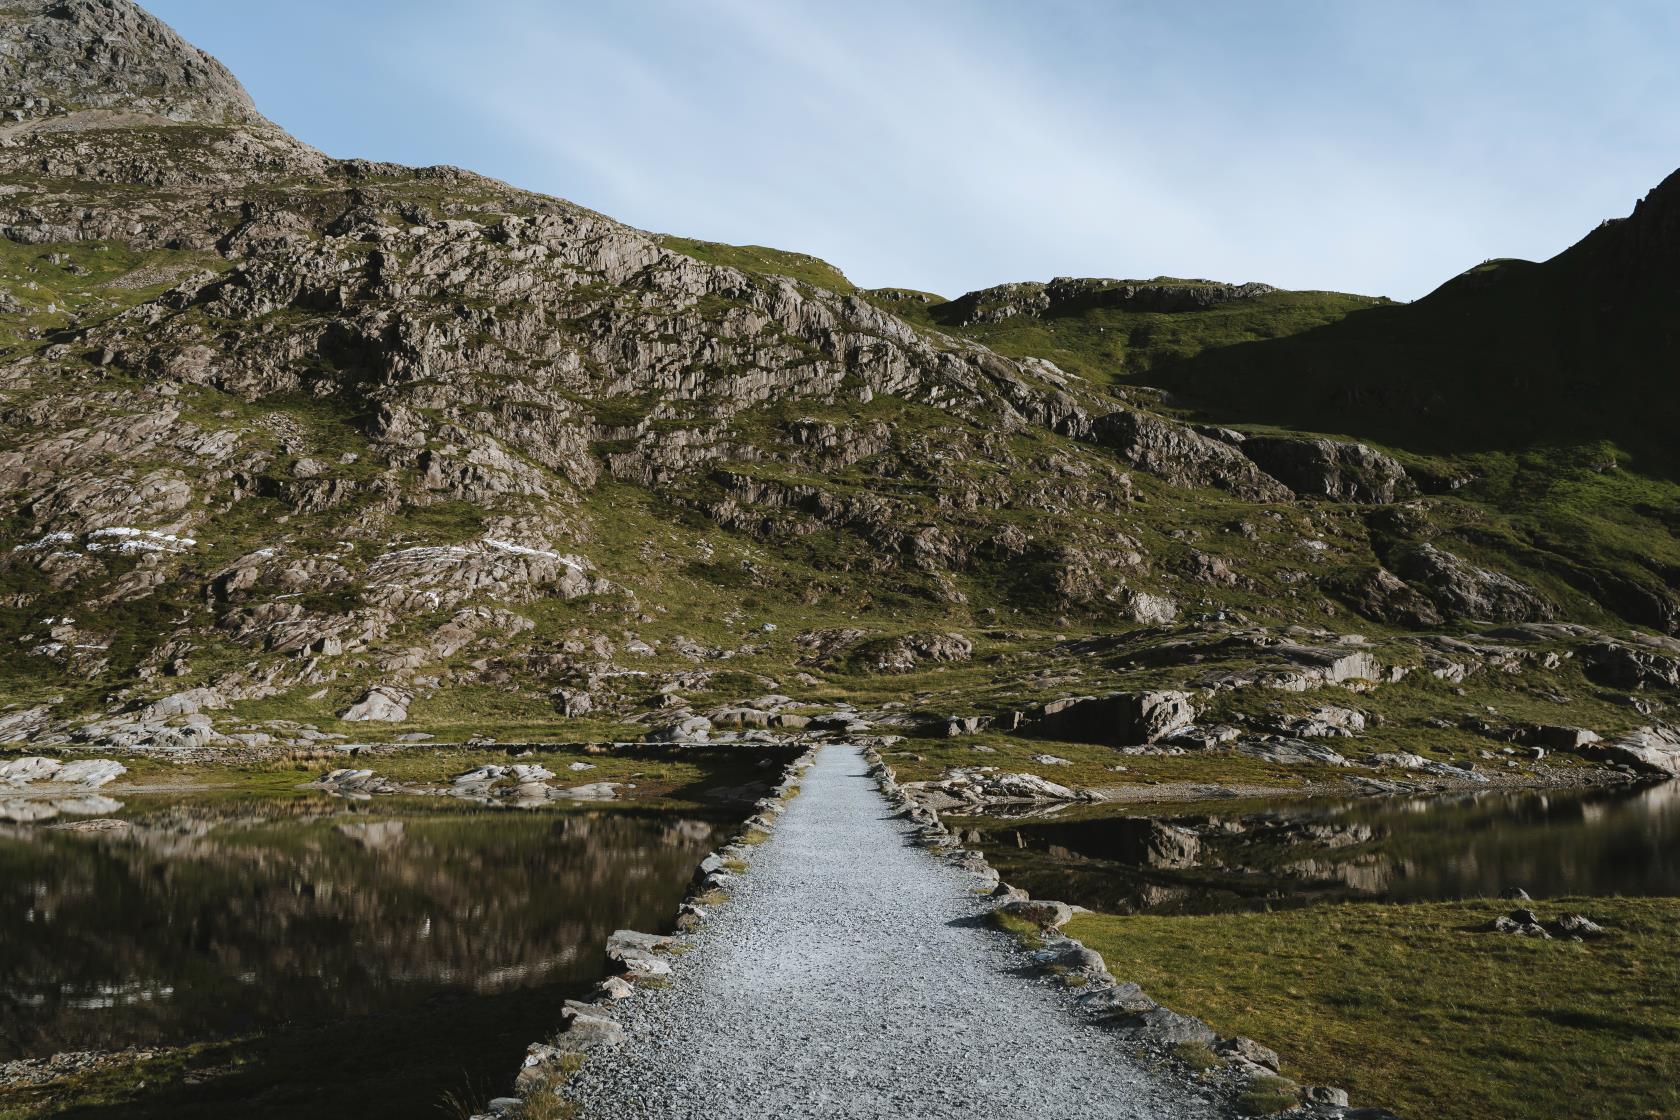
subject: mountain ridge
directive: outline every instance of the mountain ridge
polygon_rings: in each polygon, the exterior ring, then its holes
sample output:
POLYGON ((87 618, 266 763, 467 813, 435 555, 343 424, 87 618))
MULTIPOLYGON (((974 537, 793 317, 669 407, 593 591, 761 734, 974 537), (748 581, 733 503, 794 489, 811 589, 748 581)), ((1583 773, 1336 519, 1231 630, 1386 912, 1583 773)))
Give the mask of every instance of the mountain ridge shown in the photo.
MULTIPOLYGON (((1022 288, 1034 311, 964 324, 924 295, 860 291, 816 257, 645 233, 580 207, 462 171, 329 159, 254 115, 226 109, 227 88, 197 75, 180 87, 187 106, 64 108, 76 128, 24 128, 0 146, 0 504, 0 639, 20 653, 0 670, 15 706, 0 722, 4 741, 239 752, 400 733, 683 738, 784 734, 751 700, 790 689, 809 705, 879 704, 883 726, 942 728, 952 710, 1003 721, 1059 691, 1204 683, 1209 697, 1244 696, 1286 656, 1325 659, 1357 635, 1406 673, 1436 657, 1439 632, 1566 619, 1588 627, 1680 629, 1670 573, 1680 570, 1666 484, 1575 461, 1466 460, 1356 442, 1339 426, 1207 425, 1188 412, 1170 372, 1181 364, 1392 309, 1362 297, 1193 282, 1060 282, 1022 288)), ((77 0, 26 9, 92 36, 139 26, 154 64, 202 73, 124 0, 77 0)), ((1593 701, 1592 717, 1614 731, 1636 710, 1593 701)), ((15 18, 0 28, 11 55, 31 40, 15 18)))

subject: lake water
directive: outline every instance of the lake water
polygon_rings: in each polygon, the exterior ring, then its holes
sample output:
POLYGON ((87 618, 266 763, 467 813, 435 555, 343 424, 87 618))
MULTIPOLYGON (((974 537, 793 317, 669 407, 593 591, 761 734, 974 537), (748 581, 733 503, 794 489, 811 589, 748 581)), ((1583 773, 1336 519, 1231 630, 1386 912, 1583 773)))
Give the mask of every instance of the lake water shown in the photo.
POLYGON ((1519 886, 1536 898, 1605 895, 1680 895, 1680 781, 1639 788, 1478 794, 1468 796, 1210 803, 1155 810, 1136 807, 1067 820, 1047 819, 981 822, 966 837, 979 845, 1007 879, 1035 894, 1110 912, 1188 913, 1294 905, 1330 900, 1409 901, 1493 896, 1519 886))
POLYGON ((131 827, 107 832, 67 832, 41 823, 0 825, 0 1060, 65 1051, 177 1045, 212 1039, 245 1040, 181 1082, 159 1087, 141 1106, 78 1107, 75 1117, 304 1116, 372 1118, 433 1116, 444 1092, 504 1095, 527 1045, 556 1031, 563 999, 584 991, 605 973, 604 941, 615 928, 667 930, 697 862, 714 844, 716 822, 633 810, 558 810, 531 813, 381 802, 353 806, 328 798, 160 801, 133 796, 120 814, 131 827))

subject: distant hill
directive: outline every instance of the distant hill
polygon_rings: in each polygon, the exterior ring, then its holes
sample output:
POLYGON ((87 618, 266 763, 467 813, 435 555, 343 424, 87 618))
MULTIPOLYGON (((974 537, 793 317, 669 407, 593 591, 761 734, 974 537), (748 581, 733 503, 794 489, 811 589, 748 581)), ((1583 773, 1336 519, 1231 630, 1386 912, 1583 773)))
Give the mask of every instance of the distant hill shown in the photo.
POLYGON ((1609 441, 1635 456, 1642 467, 1667 473, 1680 469, 1680 442, 1673 437, 1680 420, 1680 172, 1653 189, 1628 218, 1607 221, 1568 250, 1543 263, 1511 260, 1488 261, 1454 278, 1415 304, 1370 306, 1296 334, 1187 353, 1149 369, 1149 380, 1190 400, 1213 417, 1341 431, 1425 451, 1467 451, 1609 441))

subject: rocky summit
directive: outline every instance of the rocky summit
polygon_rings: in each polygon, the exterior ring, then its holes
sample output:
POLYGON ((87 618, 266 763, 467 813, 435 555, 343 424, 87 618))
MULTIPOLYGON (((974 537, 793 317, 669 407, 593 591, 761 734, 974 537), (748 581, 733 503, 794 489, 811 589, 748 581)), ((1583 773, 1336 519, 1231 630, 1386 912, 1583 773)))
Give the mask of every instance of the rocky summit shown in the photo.
MULTIPOLYGON (((1040 734, 1162 754, 1367 766, 1351 746, 1306 748, 1322 688, 1360 697, 1356 739, 1464 774, 1528 762, 1546 727, 1592 725, 1568 752, 1614 771, 1676 768, 1664 713, 1680 676, 1680 491, 1630 415, 1626 441, 1602 426, 1534 448, 1476 439, 1474 415, 1408 442, 1355 365, 1328 386, 1319 339, 1416 338, 1427 357, 1444 290, 1412 308, 1359 296, 1197 280, 1054 279, 944 298, 900 289, 862 290, 815 257, 659 235, 462 170, 329 158, 269 123, 226 69, 127 0, 9 0, 0 7, 0 476, 6 699, 0 738, 36 748, 229 753, 406 736, 754 741, 872 730, 939 740, 1040 734), (1169 732, 1142 734, 1148 693, 1172 693, 1169 732)), ((1625 315, 1626 349, 1663 329, 1646 305, 1676 264, 1667 203, 1658 195, 1584 245, 1597 269, 1624 260, 1622 293, 1592 316, 1625 315)), ((1039 787, 1092 787, 1039 748, 1039 787)), ((1386 391, 1432 393, 1433 366, 1398 370, 1386 391)), ((1511 400, 1486 404, 1493 428, 1534 405, 1515 384, 1511 400)), ((1035 785, 948 767, 968 790, 1035 785)), ((1470 275, 1448 289, 1508 292, 1503 279, 1470 275)))

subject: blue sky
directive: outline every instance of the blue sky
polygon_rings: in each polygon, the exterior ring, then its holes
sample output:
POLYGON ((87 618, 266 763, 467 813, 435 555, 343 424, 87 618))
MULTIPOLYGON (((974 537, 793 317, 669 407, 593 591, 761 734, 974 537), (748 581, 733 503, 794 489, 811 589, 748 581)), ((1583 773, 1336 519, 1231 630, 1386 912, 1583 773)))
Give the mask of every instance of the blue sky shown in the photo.
POLYGON ((1680 163, 1680 6, 1655 2, 1378 3, 1373 0, 1204 0, 1194 3, 799 0, 141 0, 149 8, 235 70, 268 116, 331 155, 459 165, 589 206, 644 229, 808 251, 836 263, 861 285, 919 287, 949 295, 1003 281, 1070 275, 1144 277, 1165 274, 1414 297, 1489 256, 1548 257, 1632 204, 1680 163))

